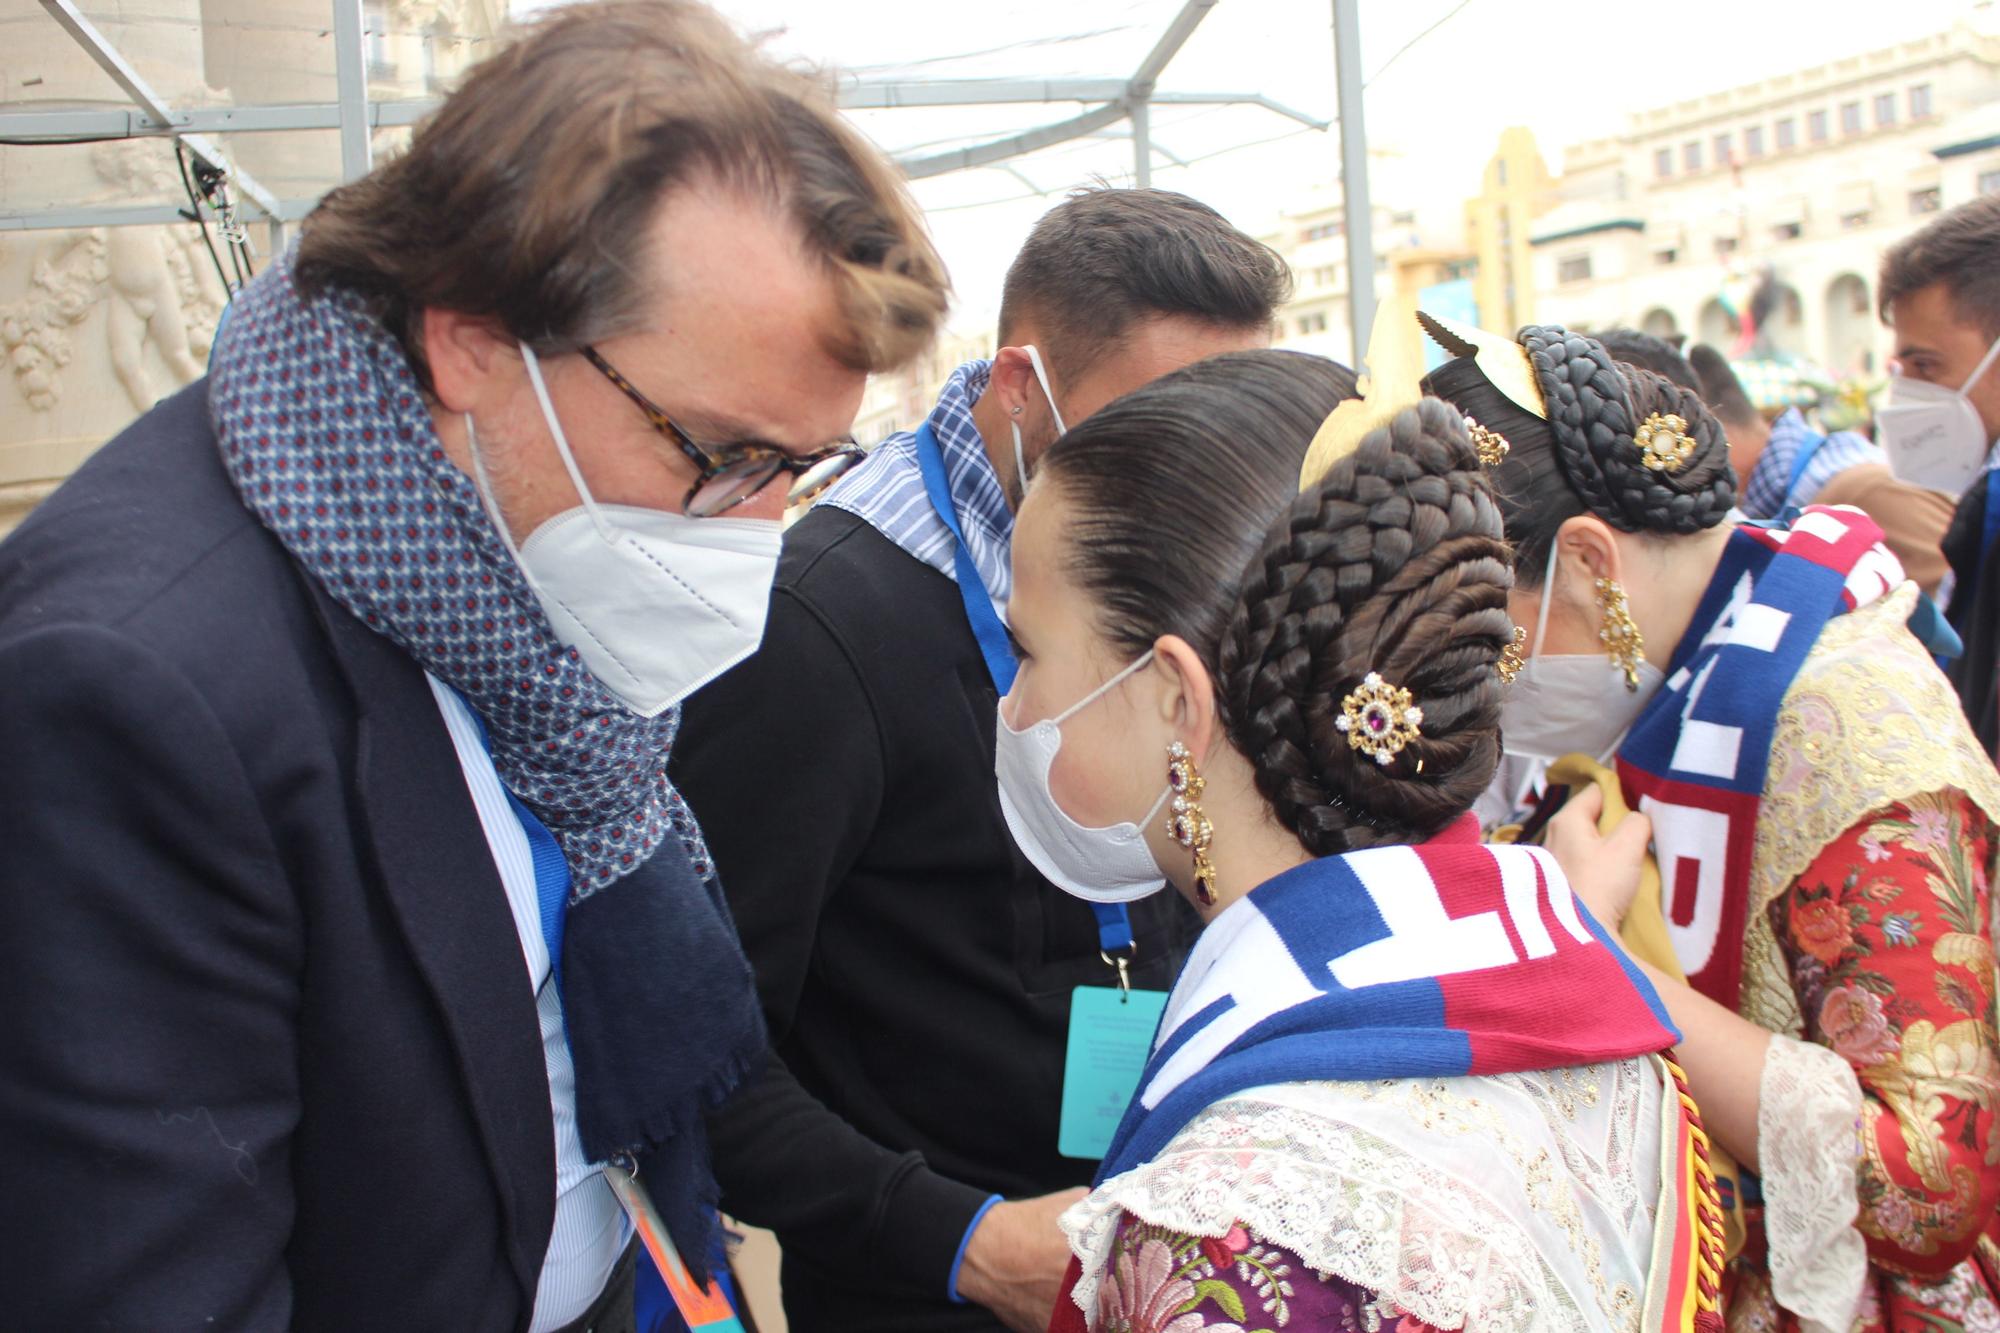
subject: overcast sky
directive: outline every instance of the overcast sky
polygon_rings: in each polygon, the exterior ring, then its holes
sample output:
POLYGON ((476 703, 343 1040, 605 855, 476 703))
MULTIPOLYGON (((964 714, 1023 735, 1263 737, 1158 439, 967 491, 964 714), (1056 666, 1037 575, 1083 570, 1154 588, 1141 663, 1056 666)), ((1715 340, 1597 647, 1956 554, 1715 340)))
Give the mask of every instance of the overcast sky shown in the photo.
MULTIPOLYGON (((1372 186, 1377 202, 1416 210, 1433 226, 1454 217, 1505 126, 1528 125, 1557 171, 1564 145, 1620 131, 1630 113, 1939 31, 1983 8, 1979 0, 1602 0, 1558 6, 1513 0, 1363 0, 1362 42, 1372 186)), ((1181 0, 991 0, 981 5, 930 0, 711 0, 777 51, 868 78, 1125 76, 1150 47, 1181 0)), ((1155 141, 1192 165, 1155 164, 1154 184, 1199 196, 1253 232, 1333 185, 1340 151, 1335 134, 1310 131, 1259 108, 1157 109, 1155 141)), ((955 324, 972 327, 992 317, 1001 273, 1029 225, 1064 190, 1098 176, 1127 184, 1133 158, 1128 141, 1098 138, 1017 161, 1021 177, 990 169, 941 176, 916 184, 960 293, 955 324)), ((1219 0, 1159 86, 1170 92, 1258 92, 1328 120, 1335 113, 1330 0, 1219 0)), ((1066 105, 862 113, 859 123, 891 152, 948 147, 1070 117, 1082 108, 1066 105)), ((514 0, 517 14, 541 6, 514 0)))

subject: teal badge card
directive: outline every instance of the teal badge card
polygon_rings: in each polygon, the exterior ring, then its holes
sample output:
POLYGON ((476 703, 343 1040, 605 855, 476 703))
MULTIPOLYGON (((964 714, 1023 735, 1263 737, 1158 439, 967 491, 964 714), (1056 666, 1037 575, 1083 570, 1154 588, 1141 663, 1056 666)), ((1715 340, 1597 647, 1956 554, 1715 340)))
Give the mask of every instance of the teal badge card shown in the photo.
POLYGON ((1166 992, 1135 989, 1124 993, 1118 987, 1082 986, 1073 991, 1062 1098, 1058 1148, 1062 1156, 1101 1161, 1135 1092, 1168 997, 1166 992))

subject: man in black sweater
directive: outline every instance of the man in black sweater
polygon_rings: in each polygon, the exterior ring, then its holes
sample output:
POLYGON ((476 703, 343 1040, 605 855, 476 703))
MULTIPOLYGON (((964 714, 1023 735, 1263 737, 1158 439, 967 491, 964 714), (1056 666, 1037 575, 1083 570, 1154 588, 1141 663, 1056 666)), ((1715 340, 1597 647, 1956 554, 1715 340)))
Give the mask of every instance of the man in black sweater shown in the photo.
MULTIPOLYGON (((1056 1220, 1096 1165, 1057 1150, 1072 992, 1119 981, 1093 910, 1047 883, 1018 852, 1001 816, 993 767, 996 706, 1011 665, 997 621, 1009 592, 1008 543, 1025 476, 1063 427, 1154 378, 1207 355, 1266 344, 1290 283, 1282 259, 1194 200, 1158 190, 1098 190, 1072 197, 1041 219, 1005 280, 997 356, 958 368, 922 431, 892 437, 787 535, 761 654, 708 688, 689 706, 672 771, 698 809, 758 982, 776 1047, 767 1069, 711 1121, 725 1208, 781 1236, 787 1311, 794 1330, 1042 1330, 1068 1257, 1056 1220)), ((1194 924, 1173 894, 1133 905, 1131 984, 1163 991, 1174 976, 1194 924)))

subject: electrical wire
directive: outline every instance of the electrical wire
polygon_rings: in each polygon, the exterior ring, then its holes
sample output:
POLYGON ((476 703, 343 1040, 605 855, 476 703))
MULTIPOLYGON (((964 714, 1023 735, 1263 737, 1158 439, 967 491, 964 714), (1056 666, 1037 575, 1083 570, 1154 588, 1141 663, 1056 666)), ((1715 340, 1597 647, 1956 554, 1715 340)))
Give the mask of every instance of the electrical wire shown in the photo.
POLYGON ((1363 84, 1364 91, 1378 79, 1406 53, 1469 6, 1473 0, 1460 0, 1454 7, 1407 41, 1370 75, 1365 78, 1363 84))
POLYGON ((201 211, 202 201, 194 186, 187 163, 185 146, 177 136, 174 143, 177 164, 190 206, 187 216, 198 225, 202 239, 209 253, 219 280, 228 298, 233 300, 236 288, 231 285, 209 232, 206 220, 201 211))

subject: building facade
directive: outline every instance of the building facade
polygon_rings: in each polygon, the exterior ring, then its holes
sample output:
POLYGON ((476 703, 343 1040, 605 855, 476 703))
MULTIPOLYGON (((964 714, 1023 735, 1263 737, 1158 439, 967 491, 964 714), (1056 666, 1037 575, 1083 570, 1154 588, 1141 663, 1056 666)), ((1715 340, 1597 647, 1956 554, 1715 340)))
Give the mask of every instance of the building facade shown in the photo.
MULTIPOLYGON (((82 226, 66 225, 0 234, 0 346, 10 371, 0 383, 0 535, 11 528, 97 447, 164 396, 201 376, 227 291, 196 226, 82 226)), ((114 47, 170 105, 185 108, 335 101, 329 0, 150 0, 145 6, 86 4, 81 8, 114 47)), ((161 204, 188 205, 171 140, 136 138, 101 143, 11 144, 0 148, 0 215, 31 216, 46 211, 161 204)), ((483 54, 506 20, 506 0, 377 0, 365 9, 371 96, 384 99, 428 96, 483 54)), ((10 59, 0 105, 9 111, 129 108, 132 102, 39 5, 22 4, 0 19, 10 59)), ((234 162, 280 199, 314 198, 339 180, 340 154, 335 131, 221 135, 234 162)), ((408 130, 384 130, 376 136, 377 153, 392 150, 408 130)), ((259 263, 269 262, 263 227, 250 228, 259 263)))
POLYGON ((1623 134, 1571 147, 1554 187, 1554 203, 1532 224, 1533 319, 1587 328, 1626 325, 1716 345, 1727 353, 1799 358, 1839 379, 1883 374, 1891 345, 1876 314, 1877 274, 1882 251, 1935 213, 2000 185, 2000 36, 1963 22, 1947 32, 1640 113, 1623 134))

